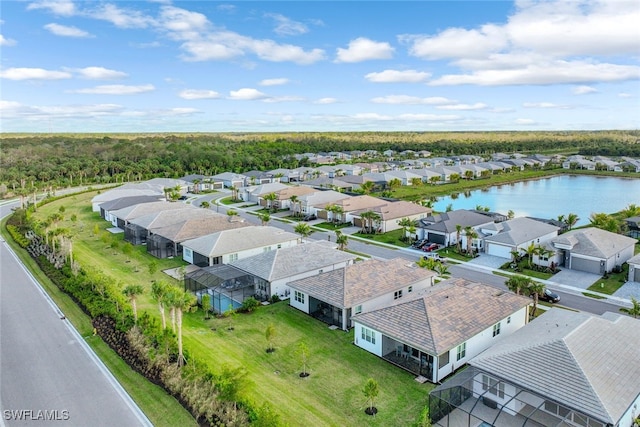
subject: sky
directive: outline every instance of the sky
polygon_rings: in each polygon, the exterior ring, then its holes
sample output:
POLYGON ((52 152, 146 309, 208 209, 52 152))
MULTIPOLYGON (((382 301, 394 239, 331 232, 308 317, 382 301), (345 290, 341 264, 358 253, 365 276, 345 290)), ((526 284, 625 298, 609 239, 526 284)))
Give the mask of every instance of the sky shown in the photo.
POLYGON ((241 132, 582 130, 640 129, 640 4, 637 0, 397 1, 145 1, 3 0, 0 4, 0 132, 241 132))

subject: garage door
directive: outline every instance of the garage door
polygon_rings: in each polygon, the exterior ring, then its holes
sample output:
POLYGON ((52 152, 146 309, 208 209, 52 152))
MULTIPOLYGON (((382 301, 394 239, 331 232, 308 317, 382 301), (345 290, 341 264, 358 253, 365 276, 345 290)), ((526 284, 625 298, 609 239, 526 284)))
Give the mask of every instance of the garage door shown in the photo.
POLYGON ((600 261, 596 260, 590 260, 573 256, 571 260, 571 269, 581 271, 587 272, 595 274, 604 274, 601 271, 601 266, 600 261))
POLYGON ((511 247, 500 245, 493 243, 487 243, 486 253, 495 256, 508 259, 512 259, 511 252, 511 247))
POLYGON ((633 281, 638 282, 640 282, 640 267, 636 267, 634 270, 634 276, 633 281))
POLYGON ((433 243, 444 244, 445 244, 445 236, 440 234, 430 233, 428 235, 428 241, 433 243))

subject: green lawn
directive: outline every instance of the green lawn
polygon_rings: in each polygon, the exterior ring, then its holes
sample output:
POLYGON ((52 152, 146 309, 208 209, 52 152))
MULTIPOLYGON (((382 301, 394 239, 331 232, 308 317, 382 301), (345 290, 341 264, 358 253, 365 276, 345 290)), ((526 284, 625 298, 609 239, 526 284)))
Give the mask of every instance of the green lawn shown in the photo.
MULTIPOLYGON (((413 376, 353 345, 353 333, 329 330, 326 325, 288 306, 287 301, 262 308, 252 315, 239 315, 232 319, 212 319, 205 321, 201 312, 186 315, 184 333, 186 351, 198 359, 204 361, 216 372, 224 365, 242 366, 248 370, 251 385, 246 392, 247 397, 258 405, 268 400, 279 413, 283 422, 289 425, 339 426, 352 425, 409 425, 416 420, 422 408, 427 405, 429 392, 433 385, 416 383, 413 376), (369 376, 375 378, 380 384, 381 392, 376 405, 380 411, 374 419, 364 414, 365 400, 361 390, 369 376), (306 342, 311 352, 309 361, 310 377, 302 380, 298 375, 301 365, 296 355, 297 344, 302 341, 306 342), (265 327, 272 322, 277 330, 276 353, 266 354, 265 327), (227 331, 226 324, 234 321, 235 331, 227 331)), ((90 209, 90 199, 96 193, 89 193, 51 203, 38 209, 36 217, 45 218, 65 205, 65 220, 59 225, 73 230, 74 256, 83 266, 102 272, 123 284, 135 282, 149 289, 152 279, 175 281, 162 273, 162 269, 185 265, 181 260, 159 260, 148 255, 142 247, 128 248, 122 242, 122 234, 114 236, 103 230, 111 226, 90 209), (149 264, 157 263, 158 271, 150 275, 149 264), (74 223, 68 219, 75 213, 78 219, 74 223), (100 231, 94 234, 96 223, 100 231)), ((159 317, 156 306, 147 293, 139 298, 138 308, 159 317)), ((170 425, 190 425, 178 422, 170 425)))
POLYGON ((393 245, 403 247, 408 247, 409 245, 407 242, 400 240, 402 236, 403 230, 399 229, 383 233, 379 233, 373 234, 357 232, 353 235, 364 239, 371 240, 375 242, 379 242, 393 245))
POLYGON ((626 281, 628 277, 628 264, 625 263, 623 266, 622 272, 618 273, 609 273, 606 278, 604 277, 599 279, 586 290, 592 291, 601 293, 611 295, 617 291, 626 281))

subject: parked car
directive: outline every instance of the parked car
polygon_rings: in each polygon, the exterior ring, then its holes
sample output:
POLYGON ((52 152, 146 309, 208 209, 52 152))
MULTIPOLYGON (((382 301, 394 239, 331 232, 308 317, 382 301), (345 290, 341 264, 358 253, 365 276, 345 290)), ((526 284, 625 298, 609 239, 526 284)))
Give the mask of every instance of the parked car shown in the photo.
POLYGON ((539 300, 548 302, 552 303, 556 303, 560 301, 560 296, 557 294, 545 288, 544 292, 538 296, 539 300))
POLYGON ((412 244, 412 247, 416 249, 420 249, 421 248, 426 244, 428 243, 428 241, 424 239, 420 240, 419 240, 412 244))
POLYGON ((430 252, 421 257, 426 260, 427 259, 434 259, 435 261, 443 263, 446 262, 446 259, 435 252, 430 252))
POLYGON ((314 214, 310 214, 303 217, 303 221, 309 221, 317 219, 316 215, 314 214))
POLYGON ((432 243, 422 247, 422 250, 426 252, 431 252, 438 249, 439 245, 436 243, 432 243))

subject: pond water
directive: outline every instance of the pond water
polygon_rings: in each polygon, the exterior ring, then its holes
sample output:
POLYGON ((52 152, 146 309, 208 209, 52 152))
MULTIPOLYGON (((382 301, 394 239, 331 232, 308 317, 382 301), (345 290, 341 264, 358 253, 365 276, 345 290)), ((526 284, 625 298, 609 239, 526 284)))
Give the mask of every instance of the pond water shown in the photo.
POLYGON ((589 223, 589 218, 592 213, 615 213, 625 208, 630 204, 640 205, 640 179, 631 179, 611 177, 561 175, 547 178, 501 185, 479 190, 475 190, 465 193, 460 193, 456 196, 440 197, 433 207, 437 211, 445 211, 448 205, 452 205, 453 209, 474 209, 478 206, 489 207, 491 211, 507 214, 510 209, 518 216, 526 216, 555 219, 560 215, 577 214, 580 219, 576 225, 585 225, 589 223))

